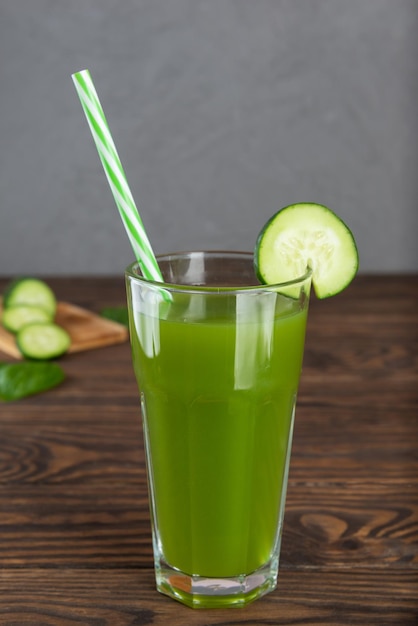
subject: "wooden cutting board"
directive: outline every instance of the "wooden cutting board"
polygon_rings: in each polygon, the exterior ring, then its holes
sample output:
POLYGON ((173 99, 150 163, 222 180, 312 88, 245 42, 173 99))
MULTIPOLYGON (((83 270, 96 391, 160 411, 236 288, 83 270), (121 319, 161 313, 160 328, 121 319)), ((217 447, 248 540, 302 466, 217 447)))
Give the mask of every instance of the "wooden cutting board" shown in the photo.
MULTIPOLYGON (((129 335, 128 330, 124 325, 104 318, 90 311, 70 303, 64 302, 58 302, 55 322, 66 330, 69 334, 72 340, 70 348, 68 352, 73 353, 106 346, 123 342, 127 340, 129 335)), ((0 324, 0 351, 21 360, 22 356, 15 344, 15 339, 13 334, 8 332, 0 324)), ((0 317, 2 312, 2 306, 0 301, 0 317)))

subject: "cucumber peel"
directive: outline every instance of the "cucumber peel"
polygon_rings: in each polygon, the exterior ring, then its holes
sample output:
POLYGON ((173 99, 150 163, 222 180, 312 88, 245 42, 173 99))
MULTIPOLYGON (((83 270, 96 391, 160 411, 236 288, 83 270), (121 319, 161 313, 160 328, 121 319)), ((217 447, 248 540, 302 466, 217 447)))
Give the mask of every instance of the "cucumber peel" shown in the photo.
POLYGON ((332 211, 323 205, 312 203, 301 203, 288 206, 280 210, 269 219, 258 236, 254 253, 254 264, 256 273, 260 281, 265 284, 276 284, 296 279, 305 274, 308 267, 312 270, 312 282, 316 296, 321 299, 335 295, 347 287, 357 273, 359 264, 358 252, 354 236, 346 224, 332 211))

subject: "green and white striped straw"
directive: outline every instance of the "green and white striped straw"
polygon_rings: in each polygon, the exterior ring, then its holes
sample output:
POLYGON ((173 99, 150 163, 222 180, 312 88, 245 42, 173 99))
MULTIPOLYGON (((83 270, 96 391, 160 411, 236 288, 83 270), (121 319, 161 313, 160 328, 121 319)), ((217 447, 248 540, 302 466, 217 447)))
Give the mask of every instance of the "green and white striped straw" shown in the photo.
POLYGON ((155 257, 131 192, 119 157, 114 143, 101 105, 90 75, 90 71, 86 69, 71 75, 79 97, 106 175, 117 206, 136 258, 145 278, 163 283, 163 278, 155 257))

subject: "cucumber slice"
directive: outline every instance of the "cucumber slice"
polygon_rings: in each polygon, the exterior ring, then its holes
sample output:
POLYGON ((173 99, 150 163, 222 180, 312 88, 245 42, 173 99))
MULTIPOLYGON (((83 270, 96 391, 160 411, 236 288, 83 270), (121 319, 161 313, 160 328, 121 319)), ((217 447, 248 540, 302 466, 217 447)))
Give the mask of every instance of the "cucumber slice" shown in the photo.
POLYGON ((36 306, 28 305, 13 305, 3 311, 2 320, 3 326, 10 332, 15 333, 27 324, 35 322, 47 322, 51 321, 50 313, 44 309, 36 306))
POLYGON ((50 287, 42 280, 35 278, 19 278, 9 284, 4 293, 3 305, 5 309, 16 305, 29 305, 41 307, 48 311, 51 319, 54 317, 56 309, 56 299, 54 294, 50 287))
POLYGON ((23 327, 16 335, 16 342, 19 349, 23 356, 30 359, 45 360, 56 358, 62 355, 69 349, 71 342, 71 338, 65 329, 53 323, 46 323, 36 322, 38 323, 29 324, 23 327))
POLYGON ((348 227, 333 211, 322 205, 311 203, 303 203, 288 206, 280 210, 265 224, 258 237, 255 248, 254 257, 255 270, 260 282, 267 284, 275 284, 295 279, 304 274, 308 265, 312 270, 313 286, 317 297, 321 299, 335 295, 347 287, 357 273, 359 262, 357 247, 353 235, 348 227))

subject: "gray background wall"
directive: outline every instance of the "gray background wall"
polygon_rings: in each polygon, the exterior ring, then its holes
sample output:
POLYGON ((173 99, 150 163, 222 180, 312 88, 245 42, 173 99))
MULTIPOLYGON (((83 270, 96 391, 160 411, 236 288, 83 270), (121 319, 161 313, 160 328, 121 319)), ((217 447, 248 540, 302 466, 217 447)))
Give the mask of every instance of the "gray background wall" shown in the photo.
POLYGON ((70 77, 71 73, 86 67, 90 69, 143 220, 156 252, 204 247, 251 249, 261 226, 279 207, 305 199, 332 206, 350 225, 359 243, 362 271, 418 271, 418 195, 418 0, 0 0, 0 274, 120 274, 133 257, 70 77))

